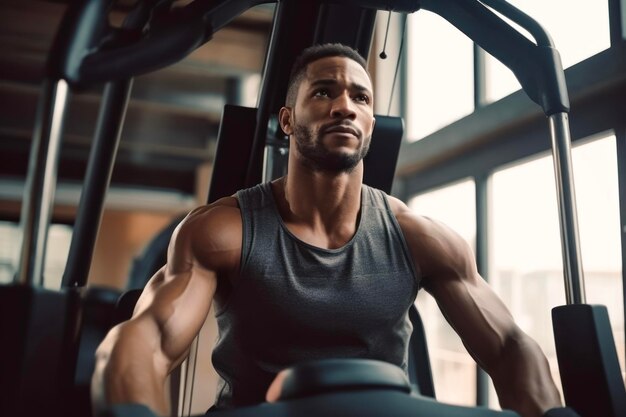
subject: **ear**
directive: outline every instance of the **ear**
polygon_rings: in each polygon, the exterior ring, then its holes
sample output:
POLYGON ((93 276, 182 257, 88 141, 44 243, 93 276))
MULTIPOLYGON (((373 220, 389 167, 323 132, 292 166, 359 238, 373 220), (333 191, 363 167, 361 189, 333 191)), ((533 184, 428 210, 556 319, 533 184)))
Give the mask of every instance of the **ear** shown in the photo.
POLYGON ((293 125, 291 115, 292 109, 288 107, 282 107, 279 111, 279 115, 278 119, 282 130, 286 135, 291 135, 293 132, 293 125))
POLYGON ((373 132, 375 125, 376 120, 375 117, 372 117, 372 122, 371 126, 372 132, 373 132))

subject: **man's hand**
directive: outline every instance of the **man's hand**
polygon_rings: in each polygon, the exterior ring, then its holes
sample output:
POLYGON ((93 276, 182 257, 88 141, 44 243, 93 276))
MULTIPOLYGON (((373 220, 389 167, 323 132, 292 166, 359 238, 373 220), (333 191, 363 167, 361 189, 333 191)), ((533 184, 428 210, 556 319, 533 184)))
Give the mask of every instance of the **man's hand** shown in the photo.
POLYGON ((280 399, 282 391, 283 384, 285 379, 287 375, 287 370, 281 370, 276 376, 270 385, 266 393, 266 401, 271 403, 276 402, 280 399))

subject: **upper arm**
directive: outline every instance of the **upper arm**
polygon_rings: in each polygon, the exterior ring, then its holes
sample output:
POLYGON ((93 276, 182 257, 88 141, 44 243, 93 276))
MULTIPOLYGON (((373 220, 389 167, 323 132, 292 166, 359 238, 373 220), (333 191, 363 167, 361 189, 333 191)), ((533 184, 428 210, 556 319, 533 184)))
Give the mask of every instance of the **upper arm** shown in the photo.
POLYGON ((158 271, 147 284, 137 304, 132 318, 126 325, 134 328, 137 336, 142 335, 157 342, 154 348, 156 356, 160 355, 169 371, 182 360, 189 346, 202 326, 209 311, 217 286, 218 277, 238 267, 241 242, 241 226, 239 212, 236 206, 231 202, 202 207, 191 212, 175 230, 169 246, 167 264, 158 271))
POLYGON ((499 358, 507 342, 519 336, 520 332, 506 306, 478 273, 473 252, 467 242, 459 235, 441 222, 414 214, 400 202, 401 205, 396 214, 415 263, 420 269, 423 288, 434 297, 446 319, 459 335, 470 353, 479 364, 488 371, 499 364, 499 358))

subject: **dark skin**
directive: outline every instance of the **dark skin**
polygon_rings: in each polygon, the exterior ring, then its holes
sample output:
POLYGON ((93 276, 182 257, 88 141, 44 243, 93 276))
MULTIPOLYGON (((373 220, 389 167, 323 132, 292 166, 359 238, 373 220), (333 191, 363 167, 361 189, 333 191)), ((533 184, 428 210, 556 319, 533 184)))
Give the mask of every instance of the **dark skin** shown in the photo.
MULTIPOLYGON (((99 347, 91 394, 96 408, 108 403, 143 403, 164 416, 168 411, 164 389, 166 377, 183 359, 209 311, 218 280, 230 279, 239 269, 242 229, 239 209, 235 197, 229 197, 191 212, 174 233, 168 254, 168 263, 152 278, 140 299, 132 319, 115 327, 99 347)), ((346 244, 356 232, 363 172, 361 155, 368 144, 374 126, 372 85, 368 75, 358 63, 343 57, 328 57, 309 63, 294 105, 280 109, 279 119, 282 129, 290 137, 289 174, 271 184, 281 217, 288 229, 302 241, 322 248, 339 248, 346 244), (333 170, 319 167, 312 159, 310 149, 330 160, 357 160, 353 168, 333 170)), ((551 378, 547 361, 539 346, 518 327, 506 307, 478 273, 471 248, 458 234, 437 221, 413 214, 401 200, 389 197, 390 205, 399 223, 422 279, 422 285, 436 300, 446 318, 459 335, 473 358, 493 379, 502 407, 515 410, 524 417, 539 417, 547 410, 561 405, 558 392, 551 378)), ((283 376, 281 372, 268 390, 267 399, 272 402, 279 398, 283 376)))

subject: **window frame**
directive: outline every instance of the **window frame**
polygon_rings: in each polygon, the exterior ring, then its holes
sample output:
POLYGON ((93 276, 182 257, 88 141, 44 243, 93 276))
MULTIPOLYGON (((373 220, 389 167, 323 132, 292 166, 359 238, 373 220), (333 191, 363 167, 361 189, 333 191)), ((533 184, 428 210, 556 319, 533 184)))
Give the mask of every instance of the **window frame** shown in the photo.
MULTIPOLYGON (((488 223, 489 177, 497 169, 546 152, 552 152, 548 122, 540 107, 531 101, 521 90, 499 100, 485 105, 485 76, 484 54, 478 46, 474 48, 474 88, 475 112, 415 142, 403 144, 398 161, 393 191, 395 195, 406 202, 411 197, 458 181, 464 178, 474 178, 477 193, 476 200, 476 253, 479 272, 488 280, 488 223)), ((607 131, 614 131, 616 138, 622 253, 622 276, 623 298, 626 303, 626 121, 623 117, 626 112, 626 6, 626 0, 606 0, 608 4, 611 44, 609 48, 586 59, 564 70, 571 103, 570 120, 571 139, 573 143, 607 131)), ((480 372, 477 376, 477 405, 488 405, 487 380, 480 372)), ((407 118, 406 105, 401 116, 407 118)), ((406 78, 407 68, 404 64, 403 72, 406 78)))

